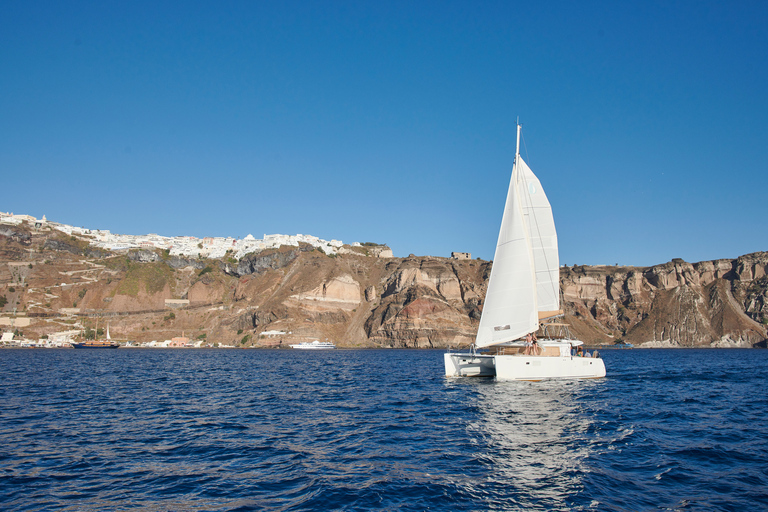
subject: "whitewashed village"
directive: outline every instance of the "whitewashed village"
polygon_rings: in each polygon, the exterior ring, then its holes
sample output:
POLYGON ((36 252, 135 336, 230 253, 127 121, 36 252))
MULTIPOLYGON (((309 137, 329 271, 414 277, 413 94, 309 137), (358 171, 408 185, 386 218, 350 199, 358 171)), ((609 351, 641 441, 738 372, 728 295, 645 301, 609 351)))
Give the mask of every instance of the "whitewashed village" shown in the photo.
MULTIPOLYGON (((330 255, 343 254, 351 251, 345 247, 343 242, 335 239, 328 241, 315 236, 301 234, 293 235, 271 234, 259 239, 250 234, 241 239, 230 237, 209 237, 199 238, 191 236, 166 237, 157 234, 137 235, 116 234, 106 230, 77 227, 48 220, 44 214, 40 219, 30 215, 0 212, 0 225, 20 225, 24 223, 37 229, 55 229, 68 235, 87 240, 92 247, 113 252, 127 251, 135 249, 159 249, 169 251, 170 256, 213 259, 232 258, 239 260, 249 254, 284 246, 297 246, 301 243, 308 244, 330 255)), ((56 333, 45 339, 31 340, 13 335, 17 328, 28 325, 28 318, 0 318, 0 326, 4 331, 0 340, 0 347, 19 347, 60 348, 70 346, 74 339, 84 333, 83 329, 74 329, 56 333)), ((178 337, 135 344, 129 341, 124 346, 156 348, 200 348, 207 345, 203 340, 191 340, 182 334, 178 337)), ((382 246, 376 248, 375 257, 393 257, 391 249, 382 246)), ((277 337, 290 334, 282 331, 266 331, 260 334, 266 337, 277 337)), ((217 348, 234 348, 233 345, 217 344, 217 348)), ((360 242, 354 242, 350 247, 361 247, 360 242)), ((108 325, 106 335, 109 340, 108 325)), ((71 313, 78 311, 73 308, 71 313)))
MULTIPOLYGON (((228 255, 238 260, 248 254, 285 245, 294 246, 305 243, 322 250, 328 254, 345 253, 342 240, 333 240, 327 241, 311 235, 284 235, 280 234, 264 235, 263 239, 256 239, 251 233, 241 239, 229 237, 211 237, 199 238, 191 236, 166 237, 157 234, 137 235, 114 234, 107 230, 91 229, 73 226, 47 220, 45 215, 40 219, 27 215, 18 215, 0 212, 0 224, 18 225, 25 221, 38 228, 52 228, 73 236, 87 237, 92 246, 109 251, 115 251, 135 249, 160 249, 169 250, 172 256, 198 257, 213 259, 223 258, 228 255)), ((392 257, 390 249, 388 254, 381 253, 379 257, 392 257)), ((362 246, 358 241, 350 245, 356 247, 362 246)))

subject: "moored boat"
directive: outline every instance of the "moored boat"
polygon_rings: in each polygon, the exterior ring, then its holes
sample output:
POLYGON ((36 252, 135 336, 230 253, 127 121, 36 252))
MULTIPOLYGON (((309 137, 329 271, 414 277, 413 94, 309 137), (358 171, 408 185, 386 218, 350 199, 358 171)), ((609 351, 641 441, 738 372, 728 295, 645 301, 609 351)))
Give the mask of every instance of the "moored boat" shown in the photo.
POLYGON ((107 326, 106 339, 102 340, 87 340, 83 342, 77 343, 71 343, 72 347, 76 349, 115 349, 120 347, 120 344, 111 339, 109 331, 109 326, 107 326))
POLYGON ((336 349, 335 345, 331 342, 327 341, 321 341, 315 340, 311 342, 303 342, 299 344, 294 344, 290 345, 291 348, 296 349, 306 349, 310 350, 325 349, 336 349))
POLYGON ((76 349, 115 349, 120 347, 119 343, 109 340, 88 340, 83 342, 77 343, 71 343, 72 347, 76 349))

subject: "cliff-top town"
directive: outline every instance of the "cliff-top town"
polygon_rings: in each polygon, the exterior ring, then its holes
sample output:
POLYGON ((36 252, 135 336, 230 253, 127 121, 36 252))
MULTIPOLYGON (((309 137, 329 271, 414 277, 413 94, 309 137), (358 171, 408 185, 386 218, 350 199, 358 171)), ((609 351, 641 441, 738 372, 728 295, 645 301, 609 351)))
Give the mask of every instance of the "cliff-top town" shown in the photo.
MULTIPOLYGON (((191 236, 166 237, 157 234, 137 235, 114 234, 107 230, 77 227, 48 220, 44 214, 40 219, 30 215, 0 212, 0 225, 15 226, 27 225, 39 231, 55 230, 75 238, 86 240, 91 247, 114 253, 122 253, 133 250, 151 250, 159 249, 167 252, 168 256, 214 260, 223 258, 240 260, 248 255, 271 249, 277 249, 283 246, 296 247, 303 243, 318 249, 327 255, 360 254, 344 246, 343 242, 335 239, 327 241, 311 235, 284 235, 280 234, 264 235, 263 239, 256 239, 251 233, 241 239, 230 237, 211 237, 199 238, 191 236)), ((84 329, 67 330, 38 340, 32 340, 14 335, 14 327, 30 325, 29 317, 24 313, 14 311, 14 319, 0 318, 0 322, 7 330, 0 339, 0 346, 29 346, 58 347, 70 345, 74 338, 83 335, 84 329)), ((203 340, 191 341, 183 335, 163 341, 152 341, 134 344, 130 341, 128 346, 156 347, 200 347, 204 345, 203 340)), ((367 244, 366 254, 383 258, 393 258, 391 249, 385 246, 367 244)), ((189 300, 165 299, 165 306, 189 304, 189 300)), ((268 330, 260 334, 269 337, 288 334, 282 330, 268 330)), ((78 312, 77 308, 60 308, 61 314, 70 315, 78 312)), ((362 248, 363 244, 356 242, 351 244, 349 248, 362 248)), ((229 348, 234 346, 217 342, 218 347, 229 348)), ((68 283, 61 283, 61 288, 67 287, 68 283)))
MULTIPOLYGON (((278 234, 264 235, 263 239, 257 239, 250 234, 242 239, 227 237, 212 237, 198 238, 191 236, 167 237, 155 234, 137 235, 114 234, 107 230, 90 229, 82 227, 77 227, 47 220, 45 215, 40 219, 27 215, 0 212, 0 224, 19 225, 24 221, 39 228, 48 227, 70 235, 88 237, 91 246, 110 251, 115 251, 135 249, 160 249, 169 250, 171 256, 197 257, 215 259, 231 256, 238 260, 249 254, 282 246, 298 246, 301 242, 323 250, 327 254, 344 253, 343 242, 338 240, 327 241, 311 235, 284 235, 278 234)), ((390 249, 377 254, 382 257, 393 257, 390 249)), ((361 243, 355 242, 351 247, 360 247, 361 243)))

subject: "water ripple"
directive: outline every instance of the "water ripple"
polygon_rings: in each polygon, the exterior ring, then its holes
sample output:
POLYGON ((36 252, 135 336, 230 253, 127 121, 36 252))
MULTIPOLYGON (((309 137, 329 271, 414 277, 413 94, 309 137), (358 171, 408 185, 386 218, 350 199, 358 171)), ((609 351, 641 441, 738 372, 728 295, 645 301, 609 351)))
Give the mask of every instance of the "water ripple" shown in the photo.
POLYGON ((727 510, 768 509, 768 446, 767 397, 761 390, 768 373, 768 351, 716 350, 605 351, 608 377, 599 381, 526 383, 443 379, 440 351, 331 351, 325 352, 205 350, 122 350, 116 351, 0 350, 0 502, 5 510, 137 510, 152 511, 349 510, 727 510))

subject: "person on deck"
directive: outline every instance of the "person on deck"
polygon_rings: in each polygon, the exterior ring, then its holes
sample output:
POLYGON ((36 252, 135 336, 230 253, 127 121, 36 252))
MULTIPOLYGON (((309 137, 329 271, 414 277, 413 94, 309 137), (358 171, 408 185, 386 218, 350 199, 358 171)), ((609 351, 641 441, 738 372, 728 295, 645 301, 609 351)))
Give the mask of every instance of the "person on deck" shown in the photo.
POLYGON ((526 335, 525 341, 525 345, 524 354, 527 355, 531 355, 532 350, 533 346, 533 338, 531 333, 530 333, 526 335))
POLYGON ((524 355, 540 355, 542 349, 538 345, 537 338, 535 333, 530 333, 526 335, 525 341, 525 345, 524 355))

